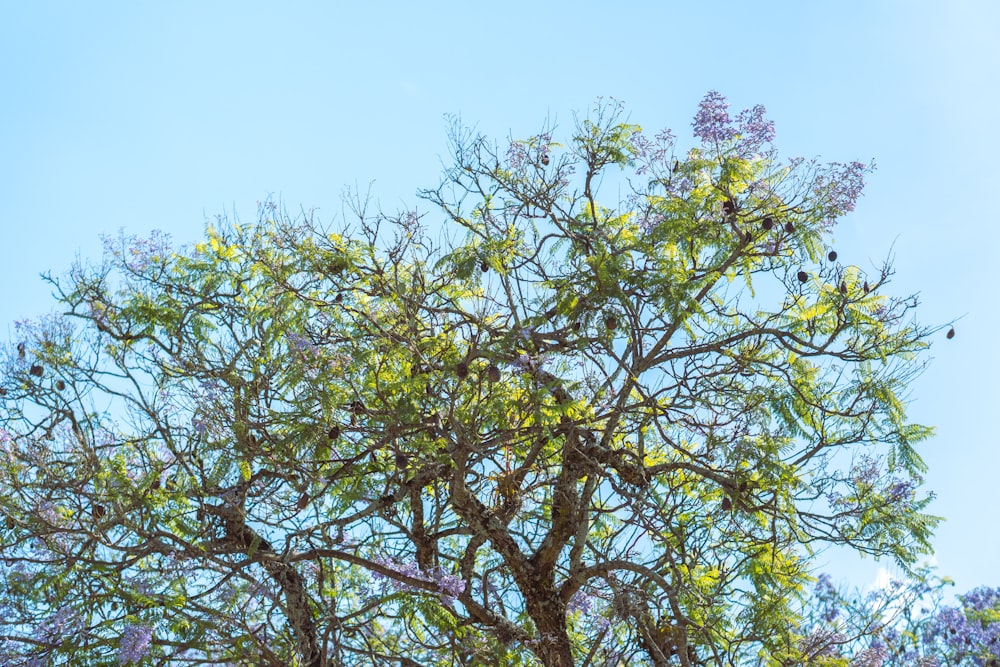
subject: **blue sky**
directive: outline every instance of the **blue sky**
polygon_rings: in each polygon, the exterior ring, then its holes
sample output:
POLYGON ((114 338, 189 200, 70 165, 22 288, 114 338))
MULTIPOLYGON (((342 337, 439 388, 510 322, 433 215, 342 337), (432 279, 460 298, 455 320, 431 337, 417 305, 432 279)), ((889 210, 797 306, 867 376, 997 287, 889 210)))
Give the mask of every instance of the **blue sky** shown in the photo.
MULTIPOLYGON (((856 211, 834 233, 841 260, 870 268, 892 253, 896 264, 895 293, 921 292, 920 320, 935 325, 958 319, 955 340, 936 336, 931 367, 912 386, 911 416, 938 429, 938 436, 922 449, 931 468, 926 482, 939 496, 931 510, 948 518, 934 540, 939 571, 955 578, 958 590, 999 583, 1000 521, 997 517, 1000 452, 992 419, 998 410, 1000 363, 993 347, 1000 320, 993 270, 1000 246, 997 204, 1000 173, 1000 4, 990 1, 684 2, 550 2, 460 3, 48 2, 0 4, 0 339, 10 336, 13 320, 49 311, 53 303, 38 273, 64 271, 76 256, 99 258, 101 233, 169 231, 178 243, 197 240, 205 220, 225 211, 253 220, 257 201, 273 195, 293 210, 314 208, 324 221, 339 216, 344 186, 369 186, 387 210, 414 206, 416 189, 435 186, 447 152, 444 115, 452 113, 498 139, 535 133, 549 117, 565 132, 598 95, 625 100, 634 121, 650 131, 669 126, 685 141, 698 102, 710 88, 724 93, 735 110, 761 103, 776 122, 781 153, 841 161, 875 159, 877 168, 856 211)), ((836 576, 864 586, 885 565, 829 553, 819 562, 836 576)))

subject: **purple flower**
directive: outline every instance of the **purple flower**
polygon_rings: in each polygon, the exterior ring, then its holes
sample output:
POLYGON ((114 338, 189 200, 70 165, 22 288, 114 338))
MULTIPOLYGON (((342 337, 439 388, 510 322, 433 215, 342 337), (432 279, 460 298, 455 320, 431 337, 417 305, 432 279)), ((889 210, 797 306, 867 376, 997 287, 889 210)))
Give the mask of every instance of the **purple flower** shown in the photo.
POLYGON ((888 659, 888 653, 884 645, 880 643, 873 643, 875 644, 855 655, 851 663, 851 667, 882 667, 883 663, 888 659))
POLYGON ((857 200, 863 192, 865 172, 871 171, 871 167, 859 162, 845 163, 831 163, 826 173, 817 174, 813 184, 813 192, 824 205, 826 219, 831 220, 843 214, 854 210, 857 200))
POLYGON ((699 104, 699 109, 692 124, 694 128, 694 134, 705 142, 722 143, 731 139, 737 134, 737 130, 733 127, 728 112, 728 103, 723 95, 714 90, 708 92, 699 104))
POLYGON ((832 623, 839 615, 838 594, 830 576, 824 573, 819 575, 815 588, 814 594, 820 605, 822 620, 828 623, 832 623))
POLYGON ((567 605, 567 612, 572 613, 577 612, 581 612, 585 614, 589 613, 593 607, 593 597, 585 593, 581 590, 578 590, 570 599, 567 605))
POLYGON ((744 157, 748 157, 759 152, 761 147, 772 142, 775 136, 775 129, 774 122, 765 118, 766 109, 761 105, 757 105, 750 109, 744 110, 737 117, 738 128, 737 133, 739 137, 737 145, 737 152, 744 157))
POLYGON ((191 424, 194 430, 199 436, 205 434, 208 428, 207 422, 200 416, 196 416, 192 418, 191 424))
POLYGON ((523 163, 527 158, 527 151, 523 143, 518 141, 510 142, 507 152, 508 163, 512 169, 519 169, 523 163))
POLYGON ((142 273, 153 264, 162 262, 173 253, 170 235, 160 230, 153 230, 148 238, 142 238, 135 236, 127 236, 120 234, 118 238, 106 237, 102 239, 105 251, 121 260, 129 271, 135 273, 142 273))
POLYGON ((295 333, 288 333, 286 336, 291 350, 302 353, 315 354, 316 350, 316 346, 304 335, 295 333))
POLYGON ((41 641, 60 643, 64 640, 79 634, 83 629, 83 623, 78 613, 71 606, 61 606, 54 615, 40 623, 35 630, 35 637, 41 641))
POLYGON ((441 590, 443 602, 451 602, 465 591, 466 587, 466 583, 459 575, 441 574, 436 581, 441 590))
POLYGON ((152 626, 138 625, 127 625, 121 638, 119 660, 120 664, 124 665, 139 662, 149 652, 153 631, 152 626))
POLYGON ((631 147, 634 156, 639 165, 635 172, 640 175, 650 172, 657 173, 659 167, 669 168, 669 159, 673 153, 675 138, 672 132, 668 128, 657 133, 652 141, 640 132, 634 132, 630 138, 631 147))

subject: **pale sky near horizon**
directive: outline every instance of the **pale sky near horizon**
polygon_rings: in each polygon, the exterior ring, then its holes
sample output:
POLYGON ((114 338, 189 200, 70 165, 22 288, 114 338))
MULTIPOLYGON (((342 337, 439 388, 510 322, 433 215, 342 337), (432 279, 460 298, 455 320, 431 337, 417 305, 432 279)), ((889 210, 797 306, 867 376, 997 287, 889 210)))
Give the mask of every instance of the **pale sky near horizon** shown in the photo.
MULTIPOLYGON (((445 114, 454 114, 496 139, 532 135, 550 117, 564 133, 599 95, 624 100, 633 121, 650 131, 670 126, 685 146, 692 143, 690 122, 700 99, 712 88, 729 97, 732 112, 762 103, 776 123, 779 152, 834 161, 877 162, 856 212, 843 220, 834 235, 842 261, 871 269, 891 253, 897 268, 892 293, 921 292, 920 320, 930 325, 956 321, 956 338, 935 337, 930 368, 911 386, 911 417, 939 429, 920 449, 929 465, 926 486, 938 495, 930 510, 947 518, 934 540, 939 573, 954 577, 959 592, 981 585, 1000 586, 1000 528, 997 474, 1000 450, 991 420, 998 410, 1000 362, 991 341, 1000 324, 993 273, 1000 244, 997 203, 1000 172, 1000 3, 988 1, 683 2, 534 2, 477 3, 49 2, 0 3, 0 341, 10 338, 14 320, 48 312, 54 304, 38 274, 65 271, 76 256, 100 259, 100 233, 169 231, 177 243, 196 242, 206 220, 226 211, 252 221, 257 202, 273 195, 292 210, 313 209, 326 221, 339 217, 344 186, 369 186, 386 209, 421 207, 414 192, 437 184, 447 150, 445 114)), ((883 564, 844 558, 840 553, 821 556, 820 567, 863 587, 883 564)))

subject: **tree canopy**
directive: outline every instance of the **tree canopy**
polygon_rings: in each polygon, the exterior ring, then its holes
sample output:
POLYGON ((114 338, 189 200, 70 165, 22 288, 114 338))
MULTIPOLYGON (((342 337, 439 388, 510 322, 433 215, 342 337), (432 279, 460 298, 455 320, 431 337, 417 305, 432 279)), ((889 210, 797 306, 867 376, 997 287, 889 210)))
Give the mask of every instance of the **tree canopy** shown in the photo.
POLYGON ((924 364, 930 329, 912 319, 917 298, 890 292, 891 265, 863 268, 832 249, 832 229, 858 201, 869 166, 780 158, 762 106, 730 117, 723 97, 712 92, 700 104, 693 125, 697 146, 684 150, 669 130, 647 135, 616 102, 600 102, 557 144, 555 126, 523 140, 497 143, 456 122, 450 127, 450 163, 439 186, 420 193, 423 208, 388 214, 355 194, 345 219, 329 224, 265 201, 254 224, 218 217, 199 244, 176 247, 166 235, 108 238, 103 259, 51 277, 59 314, 17 324, 0 376, 0 556, 4 564, 0 654, 8 664, 335 665, 825 665, 810 647, 806 605, 814 580, 812 553, 833 544, 912 567, 927 552, 935 518, 926 514, 917 444, 931 433, 905 415, 907 385, 924 364))

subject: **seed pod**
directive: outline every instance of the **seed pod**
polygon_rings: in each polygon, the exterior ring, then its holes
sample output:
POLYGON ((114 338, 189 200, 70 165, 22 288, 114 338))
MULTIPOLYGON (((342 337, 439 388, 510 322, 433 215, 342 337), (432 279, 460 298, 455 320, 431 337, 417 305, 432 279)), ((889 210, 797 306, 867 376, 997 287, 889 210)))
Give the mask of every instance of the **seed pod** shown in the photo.
POLYGON ((3 397, 7 395, 7 389, 5 388, 0 387, 0 397, 3 397))
POLYGON ((66 387, 65 382, 62 380, 58 380, 55 385, 56 389, 59 391, 63 391, 66 387))
POLYGON ((680 166, 680 165, 679 161, 675 159, 675 161, 673 167, 672 172, 675 173, 679 170, 680 166))
POLYGON ((328 431, 327 436, 330 441, 336 440, 340 436, 341 432, 339 425, 332 425, 328 431))
POLYGON ((785 231, 788 233, 793 233, 795 230, 794 224, 790 221, 788 221, 785 225, 785 231))
POLYGON ((405 469, 408 464, 409 460, 408 456, 401 452, 396 452, 394 458, 395 465, 399 469, 405 469))
POLYGON ((550 159, 547 153, 543 154, 542 154, 541 158, 541 163, 546 166, 550 164, 550 159))
POLYGON ((8 515, 6 517, 6 528, 9 530, 13 530, 15 526, 15 521, 12 516, 8 515))
POLYGON ((464 361, 457 363, 455 370, 456 374, 459 379, 465 379, 469 373, 469 369, 468 364, 464 361))
POLYGON ((309 502, 310 498, 308 492, 303 492, 298 499, 296 506, 297 510, 301 511, 301 510, 305 509, 309 502))
POLYGON ((836 260, 838 256, 836 252, 831 250, 828 254, 828 260, 831 262, 837 261, 836 260))
POLYGON ((338 293, 336 297, 335 298, 335 302, 339 303, 342 302, 343 298, 343 293, 338 293))
POLYGON ((106 509, 103 505, 99 504, 94 504, 92 508, 92 517, 94 520, 98 520, 102 518, 106 515, 106 509))
POLYGON ((870 290, 869 285, 867 281, 865 281, 863 285, 863 290, 865 294, 868 294, 870 290))
POLYGON ((727 215, 731 215, 736 213, 737 209, 736 204, 730 199, 726 199, 723 204, 723 210, 727 215))
POLYGON ((613 330, 617 328, 618 324, 617 317, 613 314, 608 314, 605 319, 605 325, 608 330, 613 330))
POLYGON ((150 489, 154 491, 159 490, 161 487, 161 481, 159 476, 156 476, 150 486, 150 489))
POLYGON ((721 504, 722 511, 727 511, 731 510, 732 506, 732 502, 729 497, 724 497, 721 504))
POLYGON ((361 400, 356 400, 351 403, 350 408, 350 412, 354 415, 361 415, 366 414, 367 410, 364 404, 361 400))
POLYGON ((25 356, 25 343, 22 342, 17 344, 17 350, 19 358, 24 358, 25 356))
POLYGON ((489 380, 492 382, 499 382, 501 378, 501 372, 499 368, 495 364, 491 364, 488 368, 487 372, 489 380))
POLYGON ((800 271, 797 273, 797 277, 800 283, 803 283, 807 282, 808 278, 808 274, 804 271, 800 271))
POLYGON ((955 330, 952 326, 952 328, 950 328, 946 335, 946 339, 950 339, 954 338, 955 334, 955 330))
POLYGON ((579 321, 577 321, 573 323, 572 327, 574 332, 579 332, 583 324, 579 321))
POLYGON ((42 377, 43 373, 43 366, 36 364, 31 366, 29 370, 29 374, 36 377, 42 377))
POLYGON ((766 216, 762 222, 762 226, 765 231, 771 230, 774 224, 774 219, 770 216, 766 216))
POLYGON ((489 264, 485 261, 482 261, 480 265, 480 269, 482 273, 486 273, 488 272, 490 268, 489 264))
POLYGON ((840 293, 844 295, 846 295, 848 291, 848 289, 846 284, 847 283, 842 281, 839 287, 840 293))

